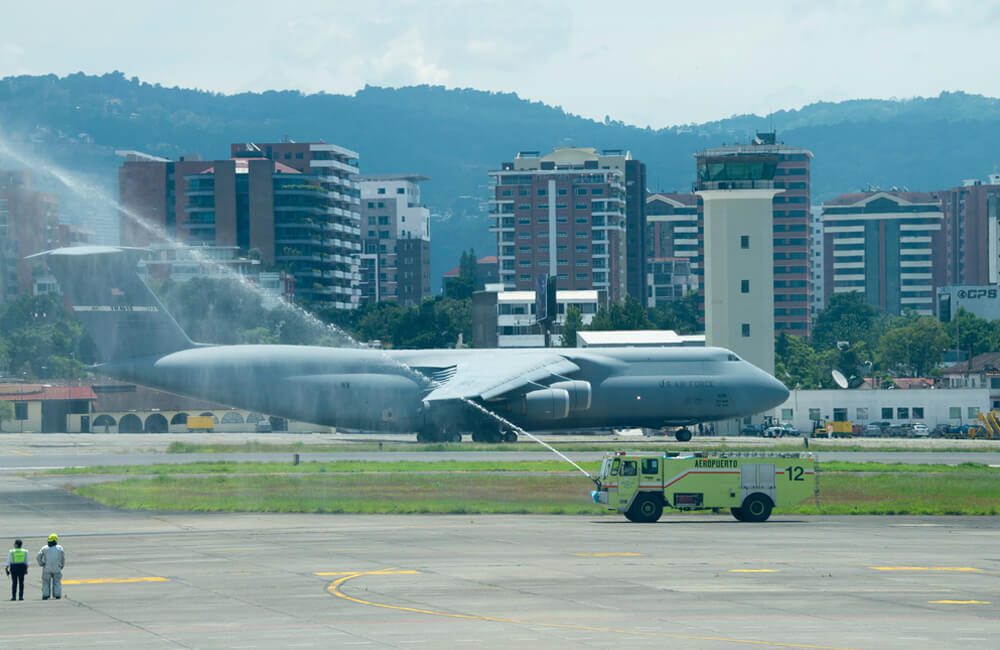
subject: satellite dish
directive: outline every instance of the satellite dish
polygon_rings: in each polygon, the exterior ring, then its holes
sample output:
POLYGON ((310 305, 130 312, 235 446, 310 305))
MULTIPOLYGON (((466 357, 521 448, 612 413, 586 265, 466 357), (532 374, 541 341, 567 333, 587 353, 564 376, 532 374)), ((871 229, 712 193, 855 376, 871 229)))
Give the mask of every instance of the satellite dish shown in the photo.
POLYGON ((844 374, 840 371, 836 369, 831 370, 831 376, 838 387, 845 389, 849 387, 848 381, 844 374))

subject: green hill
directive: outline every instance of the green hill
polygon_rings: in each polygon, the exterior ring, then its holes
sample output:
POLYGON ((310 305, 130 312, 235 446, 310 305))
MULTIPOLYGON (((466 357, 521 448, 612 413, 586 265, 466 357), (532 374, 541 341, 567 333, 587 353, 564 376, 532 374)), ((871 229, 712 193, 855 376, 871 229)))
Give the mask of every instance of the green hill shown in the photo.
MULTIPOLYGON (((0 79, 0 138, 83 175, 112 193, 116 191, 116 149, 135 149, 167 157, 197 153, 206 158, 227 157, 230 142, 278 140, 286 136, 298 140, 324 139, 360 151, 363 173, 412 172, 433 177, 425 186, 425 200, 436 214, 432 232, 433 274, 436 284, 441 272, 457 263, 460 249, 474 247, 483 255, 495 250, 487 227, 488 172, 520 150, 547 150, 560 145, 626 148, 648 164, 651 189, 686 190, 693 179, 693 152, 704 147, 747 140, 755 129, 776 128, 782 141, 813 150, 813 202, 871 184, 930 190, 953 186, 965 177, 982 177, 1000 165, 1000 100, 961 93, 946 93, 934 98, 898 101, 866 100, 815 104, 765 117, 742 115, 719 121, 656 130, 639 128, 616 121, 596 122, 513 94, 424 86, 394 89, 367 87, 350 96, 277 91, 228 95, 148 84, 117 72, 99 76, 23 76, 0 79)), ((74 197, 65 197, 65 210, 73 216, 93 209, 74 197)))

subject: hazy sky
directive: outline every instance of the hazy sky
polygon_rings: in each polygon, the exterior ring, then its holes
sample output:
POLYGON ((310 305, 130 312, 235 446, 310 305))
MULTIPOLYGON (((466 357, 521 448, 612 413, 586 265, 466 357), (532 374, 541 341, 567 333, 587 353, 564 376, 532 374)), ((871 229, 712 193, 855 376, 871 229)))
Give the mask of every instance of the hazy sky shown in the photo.
POLYGON ((468 0, 244 2, 175 0, 171 3, 33 0, 30 4, 5 1, 0 9, 0 75, 120 71, 152 82, 230 92, 279 88, 349 94, 366 84, 389 86, 431 84, 513 92, 601 120, 605 115, 641 126, 701 122, 747 112, 763 113, 822 100, 927 96, 951 89, 1000 97, 997 50, 1000 31, 1000 0, 872 1, 837 0, 715 1, 468 0))

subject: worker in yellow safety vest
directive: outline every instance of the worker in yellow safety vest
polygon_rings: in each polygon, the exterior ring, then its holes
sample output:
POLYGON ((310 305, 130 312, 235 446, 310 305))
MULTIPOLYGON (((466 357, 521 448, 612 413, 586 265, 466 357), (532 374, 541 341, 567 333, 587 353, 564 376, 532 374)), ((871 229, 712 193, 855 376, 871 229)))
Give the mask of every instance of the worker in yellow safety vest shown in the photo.
POLYGON ((18 539, 14 541, 14 547, 8 551, 8 556, 5 568, 5 572, 11 579, 11 601, 24 599, 24 583, 28 568, 28 551, 22 548, 22 540, 18 539))

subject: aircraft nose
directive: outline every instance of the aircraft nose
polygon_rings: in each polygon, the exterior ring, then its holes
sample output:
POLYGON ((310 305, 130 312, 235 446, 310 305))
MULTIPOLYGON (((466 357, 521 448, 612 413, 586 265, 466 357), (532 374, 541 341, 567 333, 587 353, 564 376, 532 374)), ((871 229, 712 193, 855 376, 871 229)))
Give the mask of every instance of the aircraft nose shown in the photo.
POLYGON ((758 400, 764 410, 776 407, 785 402, 788 398, 790 393, 784 384, 772 376, 763 371, 760 371, 762 376, 757 388, 758 400))

